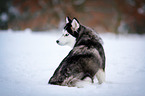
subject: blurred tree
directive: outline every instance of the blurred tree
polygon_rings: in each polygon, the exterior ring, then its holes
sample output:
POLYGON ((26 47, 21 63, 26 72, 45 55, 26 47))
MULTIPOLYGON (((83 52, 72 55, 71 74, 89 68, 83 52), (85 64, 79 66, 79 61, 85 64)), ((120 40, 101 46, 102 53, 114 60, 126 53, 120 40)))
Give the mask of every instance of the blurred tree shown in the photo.
MULTIPOLYGON (((1 20, 7 20, 4 18, 7 18, 8 27, 14 29, 21 29, 30 28, 33 30, 46 30, 58 28, 60 29, 63 28, 65 21, 65 17, 69 15, 72 19, 74 17, 78 18, 81 23, 86 25, 87 26, 91 27, 100 32, 104 32, 108 31, 109 32, 113 32, 117 34, 124 30, 120 29, 125 29, 127 33, 137 33, 141 34, 145 33, 145 0, 1 0, 1 9, 0 16, 1 20)), ((3 24, 1 23, 0 23, 1 26, 3 24)))
POLYGON ((145 4, 145 0, 113 0, 117 2, 116 3, 118 7, 117 8, 119 13, 120 11, 121 15, 120 15, 123 21, 125 21, 125 22, 130 28, 129 33, 135 33, 135 32, 140 34, 145 33, 145 26, 144 28, 145 24, 145 7, 144 9, 145 4))

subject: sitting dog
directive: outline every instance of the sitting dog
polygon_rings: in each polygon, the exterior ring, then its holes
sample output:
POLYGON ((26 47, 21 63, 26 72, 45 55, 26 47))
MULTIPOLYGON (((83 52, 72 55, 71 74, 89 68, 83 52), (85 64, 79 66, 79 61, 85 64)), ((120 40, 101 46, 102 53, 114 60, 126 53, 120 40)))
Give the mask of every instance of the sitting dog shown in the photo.
POLYGON ((86 83, 84 82, 88 82, 93 83, 94 81, 94 77, 96 76, 100 85, 101 84, 105 81, 105 55, 104 50, 102 44, 102 40, 95 31, 91 29, 80 24, 78 20, 75 18, 72 19, 72 20, 68 17, 66 17, 66 24, 63 30, 63 34, 56 42, 60 45, 68 45, 72 47, 72 49, 69 53, 62 61, 58 67, 55 71, 53 75, 50 79, 48 83, 51 84, 64 86, 77 87, 84 86, 82 85, 86 83))

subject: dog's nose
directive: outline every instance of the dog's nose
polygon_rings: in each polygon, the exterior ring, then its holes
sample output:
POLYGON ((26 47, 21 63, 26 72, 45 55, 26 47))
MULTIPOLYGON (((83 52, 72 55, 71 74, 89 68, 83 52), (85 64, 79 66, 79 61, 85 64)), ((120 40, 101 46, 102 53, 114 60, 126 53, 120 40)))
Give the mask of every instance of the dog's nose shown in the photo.
POLYGON ((59 40, 56 40, 56 43, 59 43, 59 40))

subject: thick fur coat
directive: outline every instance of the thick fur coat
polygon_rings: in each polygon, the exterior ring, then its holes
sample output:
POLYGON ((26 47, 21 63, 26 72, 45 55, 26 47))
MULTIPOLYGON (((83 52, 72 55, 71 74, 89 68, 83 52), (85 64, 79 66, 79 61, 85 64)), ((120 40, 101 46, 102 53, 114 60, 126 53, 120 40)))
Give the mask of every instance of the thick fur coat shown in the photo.
MULTIPOLYGON (((70 29, 65 29, 70 32, 67 32, 70 34, 76 38, 76 40, 75 44, 73 48, 69 53, 62 61, 58 67, 55 71, 52 77, 50 78, 49 83, 50 84, 65 86, 70 86, 72 87, 77 86, 78 82, 84 81, 86 78, 90 78, 91 82, 92 83, 93 83, 94 77, 97 76, 99 83, 103 83, 105 79, 100 75, 104 75, 105 77, 105 55, 104 50, 102 45, 102 41, 101 39, 96 32, 89 28, 79 24, 77 20, 76 21, 79 25, 79 28, 78 26, 77 31, 74 31, 71 25, 66 27, 70 27, 70 29)), ((71 21, 68 23, 70 24, 73 22, 71 21)))

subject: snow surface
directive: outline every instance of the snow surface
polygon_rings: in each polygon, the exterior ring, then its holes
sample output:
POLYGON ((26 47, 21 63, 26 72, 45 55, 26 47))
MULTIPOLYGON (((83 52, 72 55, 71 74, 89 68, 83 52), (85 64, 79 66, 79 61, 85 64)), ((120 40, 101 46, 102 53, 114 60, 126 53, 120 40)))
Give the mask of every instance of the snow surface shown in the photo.
POLYGON ((120 36, 116 36, 112 34, 100 34, 104 42, 104 47, 106 55, 106 83, 99 85, 96 80, 95 84, 89 85, 84 88, 69 87, 53 85, 48 85, 47 83, 50 78, 53 74, 55 70, 62 60, 68 53, 71 49, 68 47, 63 47, 56 44, 55 41, 59 38, 61 34, 54 34, 60 32, 54 31, 55 33, 51 32, 47 33, 45 32, 41 33, 31 32, 31 30, 19 31, 12 32, 12 30, 5 31, 0 31, 0 96, 144 96, 145 92, 145 51, 144 53, 145 47, 145 36, 134 35, 120 36))

